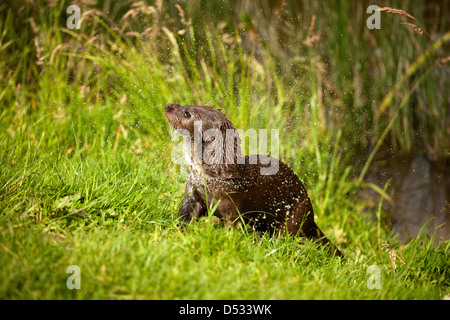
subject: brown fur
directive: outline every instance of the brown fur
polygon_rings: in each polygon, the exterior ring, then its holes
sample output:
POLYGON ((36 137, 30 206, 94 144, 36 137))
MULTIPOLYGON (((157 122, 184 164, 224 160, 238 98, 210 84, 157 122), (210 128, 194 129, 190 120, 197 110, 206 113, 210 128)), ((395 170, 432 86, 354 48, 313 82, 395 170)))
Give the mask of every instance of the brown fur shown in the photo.
POLYGON ((211 208, 220 200, 214 214, 227 225, 235 225, 243 221, 252 225, 256 230, 267 231, 280 234, 288 233, 293 236, 298 235, 317 240, 338 256, 342 256, 341 252, 333 245, 317 226, 314 221, 313 209, 306 190, 300 180, 289 167, 277 159, 263 155, 251 156, 242 156, 240 148, 240 140, 238 135, 233 136, 234 142, 231 146, 225 143, 226 139, 219 139, 207 134, 209 129, 218 129, 223 137, 234 132, 235 128, 220 110, 207 106, 199 106, 170 104, 165 107, 165 114, 170 125, 176 129, 183 129, 190 137, 192 154, 190 176, 186 186, 185 195, 179 210, 179 218, 184 222, 188 222, 207 213, 206 198, 211 208), (273 160, 278 162, 278 170, 275 174, 267 175, 261 174, 261 168, 267 167, 273 160), (203 155, 198 150, 214 150, 219 145, 228 152, 219 153, 212 151, 198 161, 195 155, 203 155), (201 132, 197 132, 193 121, 202 121, 201 132))

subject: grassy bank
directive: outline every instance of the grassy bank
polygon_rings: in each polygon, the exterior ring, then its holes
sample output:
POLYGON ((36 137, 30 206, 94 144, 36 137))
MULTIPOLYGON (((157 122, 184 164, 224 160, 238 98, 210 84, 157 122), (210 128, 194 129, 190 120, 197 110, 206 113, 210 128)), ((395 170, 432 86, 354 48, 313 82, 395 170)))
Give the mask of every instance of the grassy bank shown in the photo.
MULTIPOLYGON (((406 152, 420 147, 416 141, 424 141, 436 161, 446 162, 448 147, 448 111, 441 74, 449 70, 436 64, 444 44, 434 39, 421 37, 400 23, 406 18, 400 14, 383 15, 383 28, 374 32, 365 28, 365 6, 342 1, 333 6, 288 3, 284 8, 270 8, 269 4, 231 7, 220 2, 207 2, 202 10, 198 3, 157 2, 149 5, 117 4, 105 1, 89 6, 81 2, 81 30, 66 28, 66 2, 37 1, 32 5, 1 6, 0 38, 0 262, 0 299, 140 298, 167 299, 441 299, 448 294, 450 242, 436 246, 424 235, 407 244, 400 244, 391 234, 383 212, 360 199, 359 191, 366 186, 360 168, 353 167, 354 157, 367 147, 389 147, 406 152), (220 106, 238 128, 275 128, 280 130, 280 155, 304 181, 313 202, 318 225, 346 255, 346 260, 329 257, 313 244, 302 239, 270 238, 247 228, 231 230, 219 226, 213 218, 203 219, 180 232, 176 215, 183 191, 183 177, 170 155, 177 142, 171 140, 162 109, 170 102, 220 106), (81 268, 81 290, 69 290, 66 284, 70 264, 81 268), (368 269, 373 264, 380 268, 381 289, 368 289, 368 269), (368 50, 355 50, 362 41, 368 50), (414 105, 407 104, 414 97, 414 105)), ((426 26, 429 33, 446 34, 444 17, 426 26)), ((401 7, 423 22, 424 3, 416 7, 401 7)))
POLYGON ((317 222, 347 256, 345 261, 330 257, 314 244, 298 238, 270 238, 247 229, 228 230, 216 223, 213 218, 205 218, 192 225, 188 230, 180 231, 176 224, 176 213, 182 192, 180 183, 161 161, 149 161, 126 152, 113 156, 111 147, 107 155, 96 154, 94 147, 83 155, 84 149, 76 150, 73 156, 59 156, 57 152, 46 152, 45 148, 29 147, 25 139, 23 155, 16 164, 20 169, 8 166, 9 176, 2 169, 2 179, 8 186, 2 191, 1 242, 1 274, 0 297, 11 299, 107 299, 112 298, 185 299, 441 299, 447 292, 449 243, 434 247, 432 241, 423 236, 406 245, 399 245, 383 228, 379 230, 363 213, 364 205, 350 195, 339 194, 326 208, 320 200, 320 190, 310 188, 317 213, 317 222), (65 284, 69 276, 66 271, 72 264, 81 268, 81 290, 69 290, 65 284), (376 264, 380 269, 380 289, 369 289, 367 285, 370 275, 367 268, 376 264))

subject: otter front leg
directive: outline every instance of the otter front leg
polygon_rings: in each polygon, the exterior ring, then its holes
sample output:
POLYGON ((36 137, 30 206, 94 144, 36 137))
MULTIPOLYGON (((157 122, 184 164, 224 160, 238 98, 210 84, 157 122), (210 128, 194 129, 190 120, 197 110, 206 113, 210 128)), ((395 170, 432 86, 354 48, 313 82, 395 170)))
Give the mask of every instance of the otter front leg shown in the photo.
POLYGON ((188 184, 186 187, 185 196, 181 204, 178 215, 179 215, 179 220, 184 223, 188 223, 192 220, 198 217, 203 215, 207 212, 207 208, 205 203, 200 196, 197 190, 193 188, 188 184))

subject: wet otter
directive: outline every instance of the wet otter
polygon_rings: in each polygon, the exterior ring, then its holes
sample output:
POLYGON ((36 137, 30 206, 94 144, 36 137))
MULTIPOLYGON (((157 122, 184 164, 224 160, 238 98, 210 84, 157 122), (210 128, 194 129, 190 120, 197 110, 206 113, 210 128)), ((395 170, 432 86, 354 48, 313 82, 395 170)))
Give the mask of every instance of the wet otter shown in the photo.
POLYGON ((252 225, 255 230, 268 231, 272 233, 298 235, 316 240, 327 247, 330 252, 342 257, 341 252, 331 243, 314 222, 313 208, 306 190, 300 180, 287 165, 275 158, 263 155, 242 156, 240 148, 240 138, 232 124, 220 110, 209 106, 202 106, 170 104, 165 107, 165 115, 170 125, 181 133, 188 136, 190 151, 190 175, 186 186, 184 198, 179 209, 179 219, 186 223, 207 213, 208 207, 212 208, 217 204, 214 214, 227 225, 235 225, 243 221, 252 225))

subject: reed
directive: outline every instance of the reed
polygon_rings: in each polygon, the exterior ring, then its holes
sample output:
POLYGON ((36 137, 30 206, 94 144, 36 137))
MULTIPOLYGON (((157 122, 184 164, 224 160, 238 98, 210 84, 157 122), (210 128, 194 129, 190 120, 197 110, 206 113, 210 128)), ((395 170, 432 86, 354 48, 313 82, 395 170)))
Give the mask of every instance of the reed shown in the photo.
MULTIPOLYGON (((367 17, 363 3, 355 4, 340 1, 333 7, 323 4, 284 2, 279 5, 235 4, 218 11, 216 4, 206 4, 212 14, 201 16, 195 4, 128 2, 109 6, 114 14, 105 15, 100 4, 90 6, 83 2, 82 29, 71 31, 63 26, 65 1, 45 6, 43 1, 38 1, 32 6, 3 7, 2 76, 8 87, 4 87, 0 96, 9 106, 15 98, 13 84, 30 85, 34 94, 26 99, 34 109, 49 103, 41 97, 66 94, 53 89, 48 95, 36 96, 38 92, 49 89, 42 75, 65 65, 66 72, 58 81, 81 83, 81 90, 100 99, 112 96, 119 100, 125 95, 136 116, 146 123, 152 119, 163 120, 158 112, 140 112, 136 107, 142 99, 155 106, 163 104, 171 99, 193 103, 216 104, 226 109, 240 126, 267 126, 270 119, 280 127, 295 127, 298 121, 316 113, 323 131, 343 129, 342 143, 347 149, 370 148, 379 141, 382 133, 395 113, 396 107, 420 75, 431 67, 423 86, 418 86, 412 100, 390 128, 388 138, 382 146, 406 153, 422 150, 430 153, 438 161, 445 162, 447 158, 449 117, 443 92, 448 81, 445 70, 442 47, 448 40, 447 35, 432 41, 430 34, 436 35, 446 28, 445 15, 424 17, 425 3, 399 9, 382 6, 382 29, 374 31, 364 28, 367 17), (11 20, 14 10, 20 10, 28 17, 25 32, 17 33, 19 22, 11 20), (42 13, 38 13, 37 6, 46 7, 42 13)), ((301 135, 292 138, 297 142, 308 137, 301 135)), ((155 126, 155 138, 163 132, 155 126)), ((442 12, 446 12, 448 4, 442 4, 442 12)))

